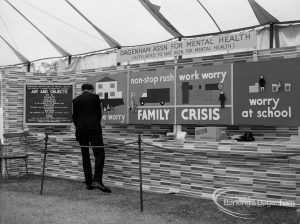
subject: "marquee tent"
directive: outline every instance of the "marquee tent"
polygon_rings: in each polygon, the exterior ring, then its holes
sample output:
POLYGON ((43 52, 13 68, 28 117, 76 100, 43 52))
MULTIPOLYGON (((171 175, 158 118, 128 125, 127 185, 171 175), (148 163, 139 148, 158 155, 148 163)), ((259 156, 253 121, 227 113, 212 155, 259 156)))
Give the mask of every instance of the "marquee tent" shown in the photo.
POLYGON ((0 67, 25 63, 47 58, 76 56, 96 52, 119 49, 128 46, 135 46, 171 40, 225 32, 246 28, 281 23, 300 22, 300 0, 294 0, 171 0, 61 0, 0 0, 0 67))

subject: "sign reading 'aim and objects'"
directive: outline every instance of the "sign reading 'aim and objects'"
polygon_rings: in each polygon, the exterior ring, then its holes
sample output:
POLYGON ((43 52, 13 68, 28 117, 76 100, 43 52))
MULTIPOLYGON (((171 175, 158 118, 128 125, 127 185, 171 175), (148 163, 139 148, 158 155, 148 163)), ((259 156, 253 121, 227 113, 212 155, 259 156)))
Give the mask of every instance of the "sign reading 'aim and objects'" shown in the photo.
POLYGON ((173 57, 181 55, 185 55, 207 53, 212 52, 233 50, 242 49, 251 49, 256 47, 256 31, 246 31, 238 33, 221 35, 201 37, 192 39, 186 39, 182 41, 173 41, 159 44, 139 46, 140 47, 124 48, 118 50, 117 59, 118 62, 123 62, 138 61, 143 60, 160 58, 173 57))
POLYGON ((72 124, 72 100, 74 96, 74 84, 56 84, 50 83, 40 84, 30 83, 26 83, 24 87, 25 91, 24 110, 24 118, 25 124, 30 125, 68 125, 72 124))

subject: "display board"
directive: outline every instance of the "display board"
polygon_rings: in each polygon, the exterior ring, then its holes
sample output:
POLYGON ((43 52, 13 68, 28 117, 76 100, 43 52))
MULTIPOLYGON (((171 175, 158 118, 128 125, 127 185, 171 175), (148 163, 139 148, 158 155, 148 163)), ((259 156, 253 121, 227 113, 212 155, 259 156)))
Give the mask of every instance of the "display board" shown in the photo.
POLYGON ((300 106, 298 99, 300 92, 300 58, 296 59, 279 59, 266 61, 230 63, 219 65, 204 65, 193 63, 175 66, 176 65, 108 72, 91 76, 87 80, 93 85, 103 104, 103 119, 104 123, 121 124, 195 124, 200 126, 211 125, 264 125, 268 126, 287 125, 300 125, 300 106))
POLYGON ((169 67, 163 67, 154 69, 136 70, 130 72, 128 81, 129 83, 129 100, 130 104, 129 106, 130 110, 129 115, 129 122, 133 124, 174 124, 175 120, 174 113, 175 115, 175 96, 174 98, 175 90, 175 82, 174 65, 169 67))
POLYGON ((74 84, 48 83, 44 83, 40 84, 34 83, 25 83, 24 88, 25 99, 24 102, 24 123, 27 125, 68 125, 72 124, 72 102, 74 95, 74 84))
POLYGON ((176 72, 176 112, 177 124, 197 124, 201 125, 212 124, 225 124, 229 125, 232 124, 231 113, 232 115, 231 92, 231 83, 232 77, 231 64, 228 64, 216 66, 203 66, 195 64, 196 65, 179 66, 176 72))
POLYGON ((128 124, 128 108, 127 85, 128 87, 127 80, 128 76, 126 70, 125 72, 119 71, 120 72, 101 73, 93 75, 88 77, 87 81, 93 85, 95 89, 95 93, 98 94, 101 101, 102 107, 102 123, 119 124, 128 124))
POLYGON ((248 63, 238 63, 234 64, 234 77, 233 81, 234 91, 234 124, 243 125, 287 125, 300 126, 300 106, 299 102, 300 90, 300 58, 295 59, 280 59, 248 63))

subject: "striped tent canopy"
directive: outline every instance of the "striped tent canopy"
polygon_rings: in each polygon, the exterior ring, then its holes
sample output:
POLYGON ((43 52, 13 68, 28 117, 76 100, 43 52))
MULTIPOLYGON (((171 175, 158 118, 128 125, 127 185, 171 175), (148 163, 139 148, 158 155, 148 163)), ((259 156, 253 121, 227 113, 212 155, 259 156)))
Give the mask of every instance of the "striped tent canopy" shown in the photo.
POLYGON ((123 47, 141 45, 208 34, 219 33, 267 24, 300 21, 300 0, 170 0, 60 0, 0 0, 0 67, 30 62, 46 58, 73 56, 114 49, 119 49, 123 47))

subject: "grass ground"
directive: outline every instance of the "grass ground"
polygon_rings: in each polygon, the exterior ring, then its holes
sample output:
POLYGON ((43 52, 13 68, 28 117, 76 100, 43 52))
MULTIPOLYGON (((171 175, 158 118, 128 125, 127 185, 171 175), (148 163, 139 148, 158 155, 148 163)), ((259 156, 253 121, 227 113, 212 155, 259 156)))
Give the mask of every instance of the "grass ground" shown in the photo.
POLYGON ((296 222, 295 218, 295 209, 278 207, 242 208, 244 212, 251 212, 256 219, 250 220, 245 220, 230 216, 218 210, 213 201, 196 198, 192 198, 169 194, 160 194, 144 192, 144 212, 140 213, 139 195, 138 191, 120 188, 112 187, 112 194, 106 194, 96 189, 90 191, 86 190, 83 183, 76 181, 45 177, 44 192, 41 197, 40 193, 41 177, 37 176, 31 176, 28 178, 8 179, 1 179, 0 192, 0 224, 7 224, 76 224, 163 224, 167 223, 176 224, 229 224, 233 223, 240 224, 291 224, 296 222))

